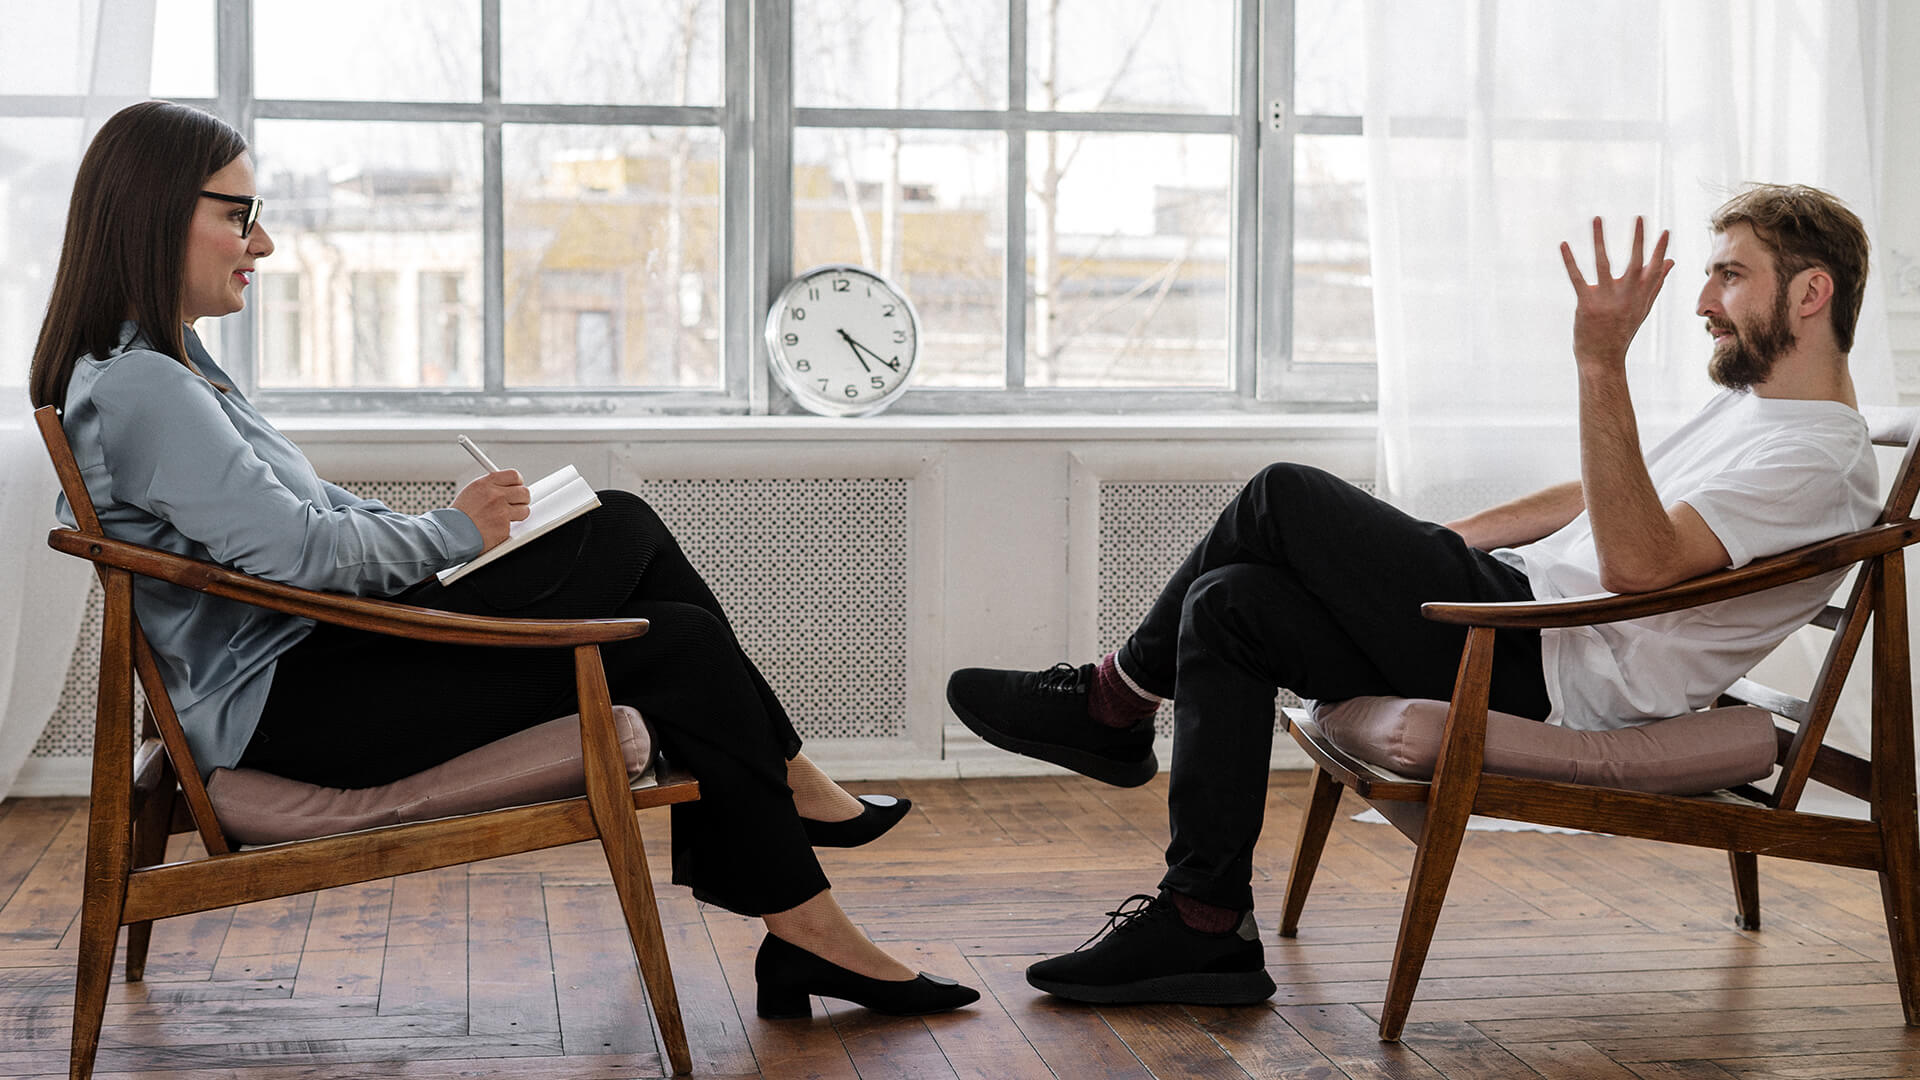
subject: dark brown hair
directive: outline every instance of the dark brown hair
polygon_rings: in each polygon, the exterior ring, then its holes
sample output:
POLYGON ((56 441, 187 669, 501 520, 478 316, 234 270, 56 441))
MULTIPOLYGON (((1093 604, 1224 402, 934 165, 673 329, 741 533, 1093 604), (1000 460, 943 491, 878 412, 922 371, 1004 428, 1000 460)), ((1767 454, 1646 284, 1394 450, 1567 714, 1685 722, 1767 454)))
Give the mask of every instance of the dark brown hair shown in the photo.
POLYGON ((1861 220, 1838 198, 1817 188, 1803 185, 1756 185, 1730 199, 1715 211, 1710 221, 1714 232, 1723 233, 1734 224, 1747 224, 1773 257, 1780 290, 1784 294, 1788 280, 1803 270, 1819 267, 1833 278, 1834 294, 1830 307, 1831 323, 1841 352, 1850 352, 1868 278, 1870 243, 1861 220))
POLYGON ((29 386, 34 406, 63 405, 74 365, 84 356, 104 357, 119 344, 122 324, 131 319, 150 347, 189 366, 184 345, 182 299, 186 238, 204 180, 244 153, 247 143, 232 126, 201 110, 164 101, 150 101, 124 108, 104 123, 80 163, 72 194, 63 245, 46 314, 32 360, 29 386))

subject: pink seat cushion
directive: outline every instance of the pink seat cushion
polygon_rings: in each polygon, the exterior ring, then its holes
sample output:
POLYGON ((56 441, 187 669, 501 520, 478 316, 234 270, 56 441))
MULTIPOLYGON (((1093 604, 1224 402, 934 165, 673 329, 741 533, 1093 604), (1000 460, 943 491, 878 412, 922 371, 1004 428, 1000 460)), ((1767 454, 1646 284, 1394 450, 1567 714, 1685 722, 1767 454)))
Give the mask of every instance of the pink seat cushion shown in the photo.
MULTIPOLYGON (((1603 731, 1576 730, 1489 711, 1485 753, 1485 771, 1505 775, 1666 794, 1696 794, 1767 777, 1776 762, 1777 744, 1772 714, 1751 705, 1706 710, 1637 726, 1603 731)), ((1406 776, 1430 778, 1439 755, 1449 705, 1444 701, 1382 697, 1363 697, 1316 705, 1313 717, 1327 739, 1348 755, 1406 776)))
MULTIPOLYGON (((546 722, 480 747, 427 770, 378 787, 348 790, 318 786, 251 769, 215 769, 206 787, 217 818, 231 842, 254 845, 276 843, 578 796, 585 790, 578 714, 546 722)), ((651 738, 636 709, 613 706, 614 726, 631 782, 645 772, 651 757, 651 738)))

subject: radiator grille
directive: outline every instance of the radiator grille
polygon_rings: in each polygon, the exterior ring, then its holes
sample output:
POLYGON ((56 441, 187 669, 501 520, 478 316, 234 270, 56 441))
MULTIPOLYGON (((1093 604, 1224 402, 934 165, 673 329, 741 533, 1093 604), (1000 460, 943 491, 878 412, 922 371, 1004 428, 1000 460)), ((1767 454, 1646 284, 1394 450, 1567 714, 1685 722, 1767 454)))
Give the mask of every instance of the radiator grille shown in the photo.
POLYGON ((910 480, 903 478, 636 480, 631 489, 654 506, 676 534, 689 558, 719 597, 744 647, 783 702, 801 735, 808 738, 897 738, 907 734, 910 519, 910 480))
MULTIPOLYGON (((1097 636, 1102 657, 1122 644, 1148 610, 1164 584, 1243 484, 1239 481, 1104 482, 1099 485, 1099 535, 1097 636)), ((1157 735, 1172 735, 1172 704, 1167 701, 1156 715, 1157 735)), ((1298 697, 1281 690, 1275 708, 1298 705, 1298 697)), ((1364 491, 1373 491, 1372 482, 1353 482, 1364 491)))
MULTIPOLYGON (((903 478, 646 480, 631 486, 661 514, 721 601, 743 645, 783 701, 802 736, 811 739, 903 737, 907 722, 910 480, 903 478)), ((87 757, 91 752, 102 595, 96 581, 58 708, 31 755, 43 758, 87 757)), ((348 481, 341 486, 403 512, 420 513, 450 504, 456 487, 443 481, 348 481)))

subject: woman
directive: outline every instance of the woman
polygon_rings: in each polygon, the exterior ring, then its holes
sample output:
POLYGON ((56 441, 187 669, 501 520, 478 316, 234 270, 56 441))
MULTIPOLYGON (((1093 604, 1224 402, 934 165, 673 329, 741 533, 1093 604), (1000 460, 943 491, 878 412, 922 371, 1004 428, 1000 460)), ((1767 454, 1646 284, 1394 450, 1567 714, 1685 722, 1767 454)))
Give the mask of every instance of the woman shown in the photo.
MULTIPOLYGON (((507 539, 509 523, 527 516, 528 491, 515 471, 492 472, 463 487, 450 508, 406 516, 320 480, 303 455, 250 405, 203 350, 189 324, 240 310, 257 261, 273 253, 245 143, 235 130, 206 112, 160 101, 123 109, 100 129, 78 171, 61 259, 31 373, 34 405, 62 405, 64 427, 107 533, 298 586, 399 599, 444 610, 523 617, 648 617, 649 634, 602 648, 613 698, 648 717, 662 750, 702 782, 703 799, 673 808, 674 879, 705 901, 765 920, 768 930, 756 963, 761 1016, 807 1016, 810 993, 849 999, 881 1012, 913 1014, 952 1010, 979 998, 969 987, 907 969, 864 936, 837 906, 810 845, 852 846, 876 838, 907 812, 905 800, 854 800, 799 753, 800 740, 773 693, 738 645, 718 603, 655 513, 629 492, 601 492, 603 506, 450 588, 432 576, 507 539)), ((576 711, 570 651, 497 649, 407 641, 303 620, 136 577, 138 610, 201 767, 247 766, 321 785, 364 788, 411 774, 515 731, 576 711)))

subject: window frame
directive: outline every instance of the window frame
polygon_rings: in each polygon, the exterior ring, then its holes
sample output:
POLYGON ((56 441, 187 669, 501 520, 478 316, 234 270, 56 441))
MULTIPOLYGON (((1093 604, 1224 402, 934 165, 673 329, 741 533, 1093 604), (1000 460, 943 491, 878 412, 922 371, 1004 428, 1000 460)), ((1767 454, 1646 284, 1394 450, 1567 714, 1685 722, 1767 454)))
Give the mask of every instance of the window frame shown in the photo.
POLYGON ((1292 356, 1294 157, 1299 136, 1362 134, 1359 116, 1300 116, 1293 108, 1295 0, 1235 0, 1233 113, 1030 112, 1027 108, 1027 0, 1007 0, 1008 97, 1006 110, 802 108, 792 101, 792 10, 790 0, 721 0, 723 100, 708 106, 633 106, 506 103, 501 96, 501 0, 480 0, 480 99, 471 103, 264 99, 253 96, 252 0, 215 0, 216 98, 181 100, 215 110, 251 138, 257 120, 418 121, 479 124, 482 140, 481 386, 477 388, 259 388, 257 305, 221 322, 221 353, 238 382, 267 409, 307 414, 762 414, 798 411, 770 376, 759 324, 792 267, 792 158, 796 128, 992 130, 1006 134, 1006 251, 1026 252, 1027 133, 1038 131, 1226 134, 1235 141, 1229 199, 1233 218, 1228 277, 1229 385, 1223 389, 1034 388, 1025 386, 1027 260, 1007 258, 1002 282, 1007 385, 1003 388, 912 387, 893 407, 893 412, 939 415, 1092 412, 1257 412, 1371 410, 1375 396, 1375 364, 1297 365, 1292 356), (510 387, 505 384, 503 125, 511 123, 680 126, 715 129, 721 137, 720 385, 713 389, 638 387, 510 387))

